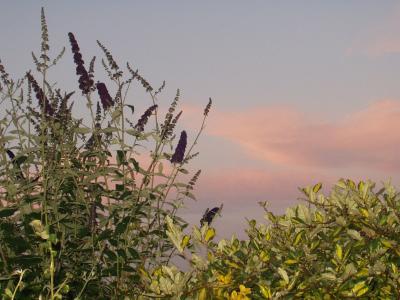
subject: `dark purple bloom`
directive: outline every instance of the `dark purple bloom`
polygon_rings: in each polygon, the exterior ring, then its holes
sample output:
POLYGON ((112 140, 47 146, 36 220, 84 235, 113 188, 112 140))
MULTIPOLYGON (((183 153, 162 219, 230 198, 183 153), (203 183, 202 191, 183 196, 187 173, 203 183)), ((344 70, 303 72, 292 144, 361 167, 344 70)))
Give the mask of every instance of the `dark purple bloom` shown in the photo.
POLYGON ((11 150, 7 149, 6 152, 10 159, 13 165, 14 170, 16 178, 20 180, 25 179, 25 178, 22 172, 20 164, 15 158, 15 155, 11 150))
POLYGON ((84 66, 82 65, 78 65, 76 68, 76 73, 77 75, 81 75, 84 74, 85 70, 86 71, 84 66))
POLYGON ((157 108, 157 105, 152 105, 154 106, 149 107, 140 118, 135 126, 135 130, 136 129, 141 132, 144 130, 144 127, 147 123, 148 119, 151 115, 153 111, 157 108))
POLYGON ((77 52, 75 52, 73 58, 74 56, 74 61, 77 65, 84 64, 84 61, 83 61, 81 53, 77 52))
POLYGON ((8 149, 6 150, 7 154, 11 160, 14 160, 15 156, 15 154, 10 150, 8 149))
POLYGON ((5 85, 9 84, 10 82, 9 78, 8 78, 9 76, 10 75, 6 72, 4 67, 1 63, 1 58, 0 61, 0 77, 5 85))
POLYGON ((101 102, 104 110, 106 110, 110 107, 114 105, 114 102, 111 97, 109 93, 105 84, 101 82, 98 82, 96 85, 101 102))
POLYGON ((163 130, 161 138, 163 139, 167 138, 171 136, 180 117, 182 113, 182 111, 180 111, 171 121, 172 115, 171 113, 169 116, 167 116, 165 123, 162 128, 163 128, 163 130))
POLYGON ((213 99, 209 98, 209 101, 205 109, 204 110, 204 116, 207 116, 210 110, 212 104, 212 100, 213 99))
POLYGON ((182 131, 180 137, 178 144, 173 155, 171 159, 171 163, 180 163, 183 161, 184 157, 184 155, 187 143, 187 136, 186 131, 182 131))
POLYGON ((72 32, 68 33, 68 34, 74 59, 74 61, 76 65, 76 74, 80 76, 78 81, 79 83, 79 88, 82 90, 83 94, 88 94, 93 86, 94 82, 91 75, 89 74, 84 66, 84 62, 77 42, 72 32))
POLYGON ((215 216, 220 210, 220 208, 219 207, 215 207, 210 210, 207 208, 201 220, 200 221, 201 226, 203 226, 203 225, 206 221, 208 225, 210 225, 215 216))
POLYGON ((45 96, 43 91, 39 86, 37 82, 34 78, 30 73, 27 73, 26 75, 27 77, 29 82, 33 88, 34 91, 39 102, 39 104, 42 108, 44 102, 44 109, 46 114, 52 116, 53 116, 54 112, 54 110, 46 96, 45 96))

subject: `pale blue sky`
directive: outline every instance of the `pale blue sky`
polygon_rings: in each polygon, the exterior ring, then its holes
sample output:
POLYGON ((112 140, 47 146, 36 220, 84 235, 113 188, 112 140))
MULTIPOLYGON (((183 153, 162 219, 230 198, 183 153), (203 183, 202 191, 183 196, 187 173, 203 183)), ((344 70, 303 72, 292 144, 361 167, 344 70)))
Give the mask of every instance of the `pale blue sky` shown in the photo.
POLYGON ((339 112, 357 108, 365 102, 383 95, 390 97, 399 96, 395 64, 399 64, 397 54, 377 58, 358 53, 350 55, 346 52, 359 41, 368 40, 370 34, 382 27, 399 7, 395 1, 272 1, 97 1, 3 1, 0 16, 3 61, 17 58, 26 66, 30 61, 30 50, 38 45, 39 30, 38 16, 41 5, 45 5, 53 49, 67 44, 66 32, 75 32, 86 56, 99 53, 95 40, 102 40, 121 61, 129 60, 138 65, 152 82, 168 81, 170 89, 181 87, 189 101, 203 101, 211 95, 223 106, 245 107, 250 104, 287 103, 319 111, 329 109, 339 112), (375 85, 367 87, 372 81, 375 85))
MULTIPOLYGON (((353 166, 341 156, 357 157, 347 141, 358 138, 350 134, 342 138, 343 130, 356 130, 357 124, 364 124, 359 134, 370 135, 372 141, 382 134, 393 135, 381 128, 392 128, 393 124, 385 124, 386 114, 377 121, 376 126, 366 129, 367 121, 376 110, 397 111, 400 95, 400 3, 396 1, 135 1, 14 1, 2 0, 0 14, 1 59, 9 71, 16 76, 22 75, 27 68, 34 69, 30 54, 31 49, 37 52, 40 46, 40 6, 45 7, 50 36, 50 43, 53 54, 66 45, 66 54, 54 74, 60 84, 69 90, 78 88, 66 33, 72 30, 75 34, 87 63, 93 55, 101 56, 95 40, 103 41, 122 67, 127 60, 140 69, 143 76, 156 86, 166 79, 167 89, 162 101, 168 106, 177 88, 182 88, 182 102, 192 108, 203 107, 211 96, 214 100, 214 106, 210 116, 210 127, 199 143, 201 156, 193 168, 202 167, 204 178, 211 174, 210 179, 201 181, 199 189, 202 200, 192 205, 190 213, 194 220, 207 206, 224 202, 226 211, 224 217, 231 226, 224 232, 231 233, 239 229, 235 223, 239 216, 261 216, 257 201, 270 199, 273 210, 280 211, 296 201, 297 187, 307 182, 312 185, 319 175, 329 183, 342 176, 396 178, 397 170, 367 163, 375 152, 365 156, 365 161, 353 166), (298 146, 304 155, 295 158, 302 163, 302 170, 290 163, 291 149, 284 149, 282 143, 292 147, 295 139, 311 128, 317 128, 320 137, 331 138, 325 134, 334 132, 338 142, 330 146, 332 153, 325 149, 325 144, 298 146), (244 118, 234 133, 223 127, 220 120, 251 114, 251 110, 260 111, 276 116, 275 107, 287 107, 280 119, 266 118, 256 125, 248 124, 252 118, 244 118), (254 128, 283 126, 283 133, 266 130, 254 138, 267 139, 265 143, 250 143, 246 139, 254 128), (229 181, 224 174, 262 172, 271 177, 251 180, 240 177, 229 181), (287 116, 299 117, 299 122, 280 123, 287 116), (375 102, 389 99, 393 105, 373 106, 375 102), (306 153, 313 152, 317 159, 312 163, 306 153), (217 187, 210 188, 213 179, 220 180, 217 187), (359 121, 358 114, 366 110, 366 114, 359 121), (244 182, 240 189, 237 182, 244 182)), ((383 148, 400 146, 400 137, 382 141, 383 148)), ((148 105, 139 93, 137 98, 132 94, 132 103, 144 108, 148 105)), ((185 120, 185 111, 182 126, 191 128, 192 115, 185 120)), ((396 165, 400 163, 394 155, 387 163, 396 165)), ((382 159, 393 154, 384 152, 382 159)), ((98 63, 98 74, 103 71, 98 63)), ((368 142, 363 149, 370 150, 368 142)))

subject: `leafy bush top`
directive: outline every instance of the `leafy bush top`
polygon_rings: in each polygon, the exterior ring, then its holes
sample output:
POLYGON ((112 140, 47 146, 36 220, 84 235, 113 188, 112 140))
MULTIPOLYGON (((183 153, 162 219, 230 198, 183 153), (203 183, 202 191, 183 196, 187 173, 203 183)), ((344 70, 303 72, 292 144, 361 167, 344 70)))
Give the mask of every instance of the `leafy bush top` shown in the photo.
POLYGON ((328 196, 319 193, 321 184, 301 189, 305 195, 306 205, 301 204, 287 210, 286 214, 278 217, 269 211, 263 202, 269 224, 257 224, 255 220, 249 221, 248 240, 241 241, 234 237, 214 243, 212 239, 216 231, 206 225, 200 229, 195 227, 191 236, 182 236, 179 228, 170 221, 168 234, 176 247, 191 264, 193 269, 185 273, 173 267, 164 266, 153 271, 147 280, 152 294, 185 299, 368 299, 397 299, 400 294, 400 195, 391 184, 387 183, 378 192, 374 191, 375 184, 369 181, 356 184, 352 181, 340 179, 328 196), (207 254, 204 258, 197 254, 199 244, 207 248, 207 254), (183 250, 185 244, 187 249, 183 250))

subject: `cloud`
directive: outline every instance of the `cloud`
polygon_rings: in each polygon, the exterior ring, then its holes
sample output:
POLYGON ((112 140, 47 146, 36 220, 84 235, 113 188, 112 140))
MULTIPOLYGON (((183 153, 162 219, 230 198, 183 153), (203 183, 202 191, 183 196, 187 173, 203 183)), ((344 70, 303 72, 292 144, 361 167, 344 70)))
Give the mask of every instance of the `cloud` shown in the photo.
POLYGON ((219 169, 205 171, 204 177, 201 177, 195 191, 200 203, 206 201, 219 206, 221 199, 226 199, 228 204, 227 209, 248 206, 258 207, 258 201, 267 201, 271 203, 272 208, 279 210, 297 202, 297 198, 302 196, 297 187, 303 187, 315 184, 320 181, 327 182, 333 182, 334 178, 318 172, 312 172, 288 170, 277 170, 270 172, 261 168, 253 168, 231 167, 233 168, 219 169))
MULTIPOLYGON (((254 219, 263 223, 264 210, 259 206, 258 201, 268 201, 270 210, 279 214, 300 201, 304 196, 297 188, 311 186, 322 181, 323 187, 322 192, 328 196, 334 183, 341 178, 350 178, 356 181, 370 179, 381 186, 381 181, 390 178, 399 179, 398 172, 400 161, 397 154, 400 143, 400 132, 395 129, 400 128, 400 101, 392 100, 382 100, 334 121, 327 121, 322 114, 316 115, 301 111, 289 106, 275 105, 254 107, 244 110, 226 110, 221 107, 213 107, 206 124, 206 128, 200 144, 205 144, 211 135, 218 143, 209 143, 205 149, 221 159, 206 165, 195 187, 196 202, 188 201, 185 209, 181 211, 182 216, 192 224, 197 225, 205 209, 224 204, 222 218, 216 219, 215 226, 221 236, 230 236, 235 233, 245 238, 243 228, 247 228, 245 218, 254 219), (230 146, 221 147, 225 143, 230 146)), ((184 114, 182 120, 184 127, 194 130, 201 120, 203 107, 185 103, 183 107, 184 114)))
POLYGON ((392 34, 387 34, 381 36, 379 35, 375 37, 371 37, 365 40, 359 40, 355 41, 353 45, 347 49, 346 54, 351 56, 352 55, 361 54, 372 57, 378 57, 393 54, 400 54, 400 41, 399 37, 392 34))
POLYGON ((194 192, 197 198, 196 202, 186 202, 187 209, 182 210, 180 214, 183 218, 193 225, 198 225, 200 218, 207 207, 210 208, 224 204, 222 212, 222 218, 217 218, 213 224, 221 237, 230 237, 233 233, 242 238, 246 236, 243 229, 247 227, 246 218, 250 219, 254 219, 260 222, 266 222, 264 218, 265 213, 259 202, 266 201, 269 203, 268 208, 275 213, 281 214, 285 212, 286 208, 294 205, 300 202, 299 198, 304 196, 297 188, 302 187, 311 186, 321 181, 323 182, 323 192, 329 191, 332 182, 336 181, 335 177, 316 172, 299 171, 289 170, 284 171, 276 170, 272 172, 261 168, 247 168, 233 166, 232 168, 205 170, 196 185, 194 192))
MULTIPOLYGON (((382 100, 371 104, 366 108, 334 122, 325 121, 322 115, 317 116, 298 111, 288 106, 262 106, 240 111, 214 111, 213 116, 208 122, 206 133, 229 141, 241 148, 249 158, 260 160, 280 166, 291 168, 302 167, 320 169, 361 168, 391 173, 400 169, 400 158, 397 153, 400 145, 400 101, 392 100, 382 100)), ((193 107, 188 110, 193 114, 197 113, 193 107)))

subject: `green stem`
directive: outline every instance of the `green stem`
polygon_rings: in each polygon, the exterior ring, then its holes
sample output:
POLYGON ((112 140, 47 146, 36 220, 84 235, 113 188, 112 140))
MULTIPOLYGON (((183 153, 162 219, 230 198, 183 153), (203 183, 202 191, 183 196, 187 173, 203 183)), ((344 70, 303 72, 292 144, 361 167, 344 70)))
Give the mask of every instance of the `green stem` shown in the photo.
POLYGON ((5 273, 8 273, 8 265, 6 256, 1 245, 0 246, 0 254, 3 261, 3 269, 5 273))
POLYGON ((51 242, 49 240, 48 242, 50 254, 50 268, 49 266, 50 272, 50 285, 51 299, 53 300, 54 298, 54 273, 55 269, 54 264, 54 252, 52 248, 51 242))
POLYGON ((22 270, 24 271, 20 271, 20 275, 18 283, 15 289, 14 288, 14 292, 13 292, 11 300, 14 300, 15 297, 20 285, 22 281, 22 279, 26 270, 22 270))

